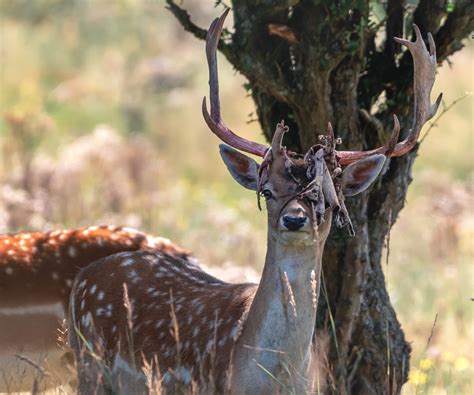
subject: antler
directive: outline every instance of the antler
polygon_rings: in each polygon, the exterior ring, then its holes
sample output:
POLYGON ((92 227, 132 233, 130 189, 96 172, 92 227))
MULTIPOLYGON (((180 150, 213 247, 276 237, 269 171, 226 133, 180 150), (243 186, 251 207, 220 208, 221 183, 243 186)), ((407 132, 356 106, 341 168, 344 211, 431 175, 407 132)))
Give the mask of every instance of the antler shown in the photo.
POLYGON ((348 164, 375 154, 382 154, 388 157, 394 157, 401 156, 410 151, 415 145, 417 141, 421 130, 424 124, 433 117, 436 113, 442 98, 442 92, 432 105, 430 101, 430 95, 435 80, 436 64, 436 47, 431 33, 428 33, 429 51, 424 43, 418 26, 414 24, 416 38, 414 42, 395 37, 394 40, 398 43, 406 46, 412 55, 414 64, 414 122, 409 134, 402 142, 397 143, 400 130, 400 125, 396 115, 393 116, 394 120, 394 125, 392 133, 386 144, 379 148, 367 151, 337 151, 336 154, 340 164, 348 164))
POLYGON ((216 52, 224 21, 230 9, 227 9, 221 16, 213 21, 208 31, 206 39, 206 53, 209 70, 210 100, 211 108, 211 116, 208 112, 206 102, 206 97, 203 98, 202 105, 202 113, 207 124, 211 131, 219 137, 222 141, 239 150, 262 157, 264 157, 269 147, 246 139, 235 134, 226 126, 221 118, 219 92, 217 62, 216 52))

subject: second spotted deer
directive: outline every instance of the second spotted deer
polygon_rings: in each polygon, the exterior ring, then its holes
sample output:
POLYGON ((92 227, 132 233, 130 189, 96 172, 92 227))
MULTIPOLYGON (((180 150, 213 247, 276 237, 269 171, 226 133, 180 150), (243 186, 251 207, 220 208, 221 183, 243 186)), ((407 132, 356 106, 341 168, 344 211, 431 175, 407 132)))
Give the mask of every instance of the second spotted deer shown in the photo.
POLYGON ((396 116, 393 133, 385 146, 369 151, 336 151, 334 134, 330 125, 322 144, 314 145, 304 156, 288 151, 282 146, 282 138, 289 128, 282 122, 278 124, 270 147, 243 139, 229 130, 221 119, 220 112, 216 57, 216 50, 226 14, 215 20, 208 31, 206 51, 209 66, 211 111, 210 115, 203 100, 203 115, 210 129, 227 144, 220 147, 221 156, 232 176, 244 187, 256 192, 266 203, 268 221, 267 252, 260 284, 230 284, 219 280, 175 257, 161 253, 139 252, 117 254, 93 263, 82 271, 76 279, 71 295, 70 312, 70 339, 78 365, 79 392, 85 394, 110 390, 125 393, 145 392, 158 387, 175 391, 177 384, 198 385, 200 392, 261 393, 295 392, 304 393, 312 390, 314 366, 314 328, 318 301, 319 283, 324 245, 332 223, 354 232, 343 198, 363 192, 379 174, 387 157, 403 155, 414 147, 423 124, 435 114, 440 100, 431 106, 430 94, 433 83, 436 63, 434 44, 431 37, 428 51, 416 27, 416 42, 396 39, 410 50, 415 62, 415 123, 407 138, 398 144, 399 124, 396 116), (238 150, 262 157, 262 162, 258 163, 238 150))
MULTIPOLYGON (((194 264, 191 254, 165 238, 150 235, 131 228, 112 226, 91 226, 91 227, 40 232, 23 232, 0 235, 0 356, 3 380, 0 380, 0 392, 21 391, 32 390, 32 378, 28 371, 18 380, 18 360, 14 354, 20 354, 36 361, 47 356, 48 364, 53 372, 51 380, 45 380, 41 385, 52 386, 59 376, 69 373, 62 359, 70 360, 72 356, 58 347, 58 332, 61 328, 59 324, 67 314, 70 294, 74 278, 83 267, 100 258, 120 252, 142 250, 173 254, 194 264), (51 366, 59 366, 52 370, 51 366)), ((61 343, 64 336, 61 333, 61 343)))

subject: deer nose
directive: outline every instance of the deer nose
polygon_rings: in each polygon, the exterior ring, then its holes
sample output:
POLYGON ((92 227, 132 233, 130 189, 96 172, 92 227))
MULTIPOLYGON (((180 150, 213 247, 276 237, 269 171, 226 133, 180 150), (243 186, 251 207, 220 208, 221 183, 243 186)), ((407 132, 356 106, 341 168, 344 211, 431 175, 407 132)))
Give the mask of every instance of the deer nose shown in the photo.
POLYGON ((303 227, 307 221, 307 217, 297 217, 285 215, 282 219, 284 227, 291 231, 296 231, 303 227))

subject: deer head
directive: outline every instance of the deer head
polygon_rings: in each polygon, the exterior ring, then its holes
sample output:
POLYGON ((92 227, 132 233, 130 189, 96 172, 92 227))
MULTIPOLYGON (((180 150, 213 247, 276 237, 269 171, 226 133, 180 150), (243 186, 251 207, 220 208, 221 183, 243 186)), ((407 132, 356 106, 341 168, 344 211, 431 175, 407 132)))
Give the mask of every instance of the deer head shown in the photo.
POLYGON ((344 205, 344 196, 352 196, 365 190, 374 180, 382 169, 386 151, 363 156, 342 171, 339 165, 345 154, 335 150, 335 141, 332 126, 328 124, 328 135, 322 137, 326 144, 313 146, 304 156, 288 151, 282 145, 283 136, 288 130, 283 121, 277 125, 270 147, 247 140, 233 133, 223 122, 220 115, 219 93, 216 51, 223 24, 229 9, 223 15, 212 23, 208 32, 206 44, 206 52, 209 68, 209 76, 211 107, 211 114, 208 114, 205 97, 202 104, 203 116, 210 129, 220 138, 229 145, 220 145, 220 153, 229 171, 236 181, 246 188, 257 192, 257 196, 265 198, 268 214, 269 235, 284 244, 313 244, 322 235, 327 235, 330 223, 326 218, 333 212, 336 217, 336 223, 340 226, 348 226, 351 234, 353 230, 344 205), (261 164, 236 150, 244 151, 264 158, 261 164))
POLYGON ((379 174, 386 157, 380 154, 358 161, 347 167, 343 173, 339 173, 340 168, 336 168, 331 174, 325 160, 325 147, 319 145, 314 147, 302 158, 290 153, 281 145, 282 138, 288 127, 282 122, 277 125, 271 148, 267 152, 263 161, 260 165, 253 159, 226 145, 220 145, 220 153, 229 171, 236 181, 246 188, 256 191, 259 196, 265 198, 268 215, 269 236, 284 244, 303 245, 314 244, 316 240, 327 235, 331 222, 328 218, 332 212, 336 215, 337 223, 341 226, 350 226, 350 221, 344 206, 343 197, 356 194, 365 190, 379 174))
POLYGON ((414 73, 415 111, 413 126, 408 135, 402 142, 398 142, 400 127, 398 119, 394 114, 394 126, 390 137, 382 147, 367 151, 336 151, 334 133, 329 122, 327 136, 321 136, 326 144, 313 146, 304 156, 286 150, 281 144, 284 133, 288 130, 283 121, 278 124, 270 147, 247 140, 232 132, 221 119, 216 52, 224 21, 230 9, 227 9, 221 17, 214 20, 208 31, 206 42, 206 53, 209 69, 209 75, 211 114, 207 111, 206 98, 202 101, 202 110, 204 118, 211 131, 230 146, 220 145, 221 155, 232 176, 243 186, 256 192, 264 197, 267 203, 269 232, 278 236, 282 242, 307 243, 314 239, 318 227, 324 223, 324 214, 326 207, 336 214, 336 225, 349 227, 349 232, 353 234, 351 223, 344 205, 344 197, 355 195, 367 189, 381 171, 386 157, 397 157, 409 152, 415 145, 422 127, 437 111, 442 95, 441 93, 434 104, 430 104, 430 93, 435 80, 436 60, 435 45, 432 36, 428 34, 429 52, 425 46, 418 27, 414 25, 416 41, 412 42, 395 37, 397 42, 407 47, 414 59, 414 73), (264 161, 260 165, 235 149, 262 157, 264 161), (340 165, 348 165, 343 172, 340 165))

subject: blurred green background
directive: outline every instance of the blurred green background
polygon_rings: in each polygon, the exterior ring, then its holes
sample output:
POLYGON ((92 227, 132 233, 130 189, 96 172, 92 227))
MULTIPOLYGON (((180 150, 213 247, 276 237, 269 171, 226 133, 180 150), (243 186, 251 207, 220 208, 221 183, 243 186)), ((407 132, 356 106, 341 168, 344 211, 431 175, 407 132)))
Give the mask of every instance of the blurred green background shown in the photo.
MULTIPOLYGON (((167 237, 191 250, 207 265, 239 268, 237 274, 261 269, 265 253, 266 215, 258 211, 254 194, 238 186, 229 176, 218 155, 218 140, 206 128, 200 112, 201 99, 208 91, 204 44, 183 31, 161 1, 131 0, 62 1, 58 0, 0 0, 0 41, 0 232, 86 226, 94 224, 127 225, 167 237)), ((434 92, 444 92, 445 107, 468 94, 449 110, 430 130, 420 149, 407 202, 391 233, 389 260, 383 263, 391 298, 407 336, 413 347, 410 381, 404 388, 404 394, 473 394, 473 255, 474 249, 472 96, 468 95, 473 88, 473 43, 469 38, 464 48, 439 70, 434 92)), ((229 126, 248 138, 263 141, 251 99, 243 88, 244 78, 235 73, 223 57, 219 57, 223 116, 229 126)), ((200 26, 206 27, 223 8, 214 9, 212 1, 184 1, 182 5, 200 26)))

